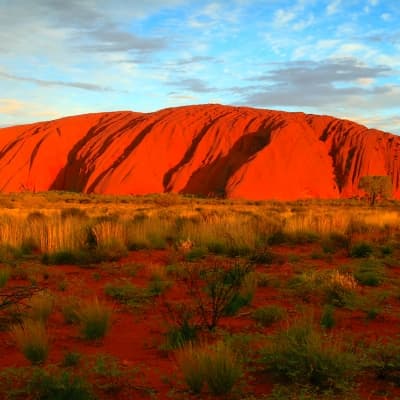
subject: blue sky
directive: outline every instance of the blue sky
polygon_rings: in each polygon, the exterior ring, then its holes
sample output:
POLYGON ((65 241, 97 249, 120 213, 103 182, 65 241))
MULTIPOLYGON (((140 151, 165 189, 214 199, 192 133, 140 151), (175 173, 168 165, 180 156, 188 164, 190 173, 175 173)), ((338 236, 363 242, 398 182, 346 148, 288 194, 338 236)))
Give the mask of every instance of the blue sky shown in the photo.
POLYGON ((57 118, 67 115, 101 111, 128 110, 150 112, 161 108, 189 104, 218 103, 332 115, 357 121, 368 126, 400 134, 400 9, 398 0, 232 0, 228 1, 134 0, 0 0, 0 126, 57 118))

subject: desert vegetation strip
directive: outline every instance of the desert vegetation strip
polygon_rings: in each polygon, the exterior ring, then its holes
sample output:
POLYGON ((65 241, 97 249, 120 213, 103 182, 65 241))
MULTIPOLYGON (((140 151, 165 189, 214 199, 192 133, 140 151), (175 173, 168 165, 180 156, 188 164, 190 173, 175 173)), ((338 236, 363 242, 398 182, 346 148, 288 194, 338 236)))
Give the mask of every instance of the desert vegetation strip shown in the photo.
POLYGON ((0 397, 7 399, 104 399, 149 398, 168 399, 223 398, 255 400, 268 399, 381 399, 399 397, 400 363, 398 359, 400 311, 399 277, 400 237, 398 205, 390 202, 373 207, 357 202, 328 202, 264 203, 221 201, 170 196, 153 196, 149 198, 116 198, 113 204, 107 197, 53 193, 15 195, 14 208, 3 209, 0 264, 0 397))

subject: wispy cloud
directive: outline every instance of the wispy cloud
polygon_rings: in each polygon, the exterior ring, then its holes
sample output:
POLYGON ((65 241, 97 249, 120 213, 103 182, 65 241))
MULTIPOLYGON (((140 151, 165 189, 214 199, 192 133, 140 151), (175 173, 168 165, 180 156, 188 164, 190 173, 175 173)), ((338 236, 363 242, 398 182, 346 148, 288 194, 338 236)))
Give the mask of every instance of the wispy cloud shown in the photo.
POLYGON ((379 104, 388 108, 394 108, 400 100, 400 87, 384 85, 365 85, 366 82, 372 83, 378 78, 387 76, 394 72, 390 68, 383 66, 370 67, 361 63, 354 59, 342 59, 320 62, 312 62, 308 61, 298 62, 291 62, 280 65, 276 68, 272 69, 266 74, 255 77, 251 79, 260 83, 256 86, 250 85, 247 91, 241 87, 242 103, 269 107, 273 106, 294 107, 325 107, 330 106, 337 110, 351 105, 355 109, 361 100, 365 108, 379 104))
POLYGON ((326 12, 328 16, 330 16, 337 13, 340 9, 341 4, 341 0, 331 0, 327 6, 326 8, 326 12))
POLYGON ((28 77, 19 76, 0 71, 0 75, 4 78, 17 81, 33 83, 34 84, 45 87, 58 86, 75 88, 84 90, 93 91, 98 91, 102 92, 106 91, 110 91, 114 90, 108 87, 90 83, 82 82, 73 82, 53 80, 46 80, 28 77))
POLYGON ((171 82, 170 84, 181 89, 181 90, 193 92, 198 93, 205 93, 214 92, 218 90, 214 87, 209 86, 206 81, 196 78, 186 78, 188 79, 183 79, 179 81, 171 82))

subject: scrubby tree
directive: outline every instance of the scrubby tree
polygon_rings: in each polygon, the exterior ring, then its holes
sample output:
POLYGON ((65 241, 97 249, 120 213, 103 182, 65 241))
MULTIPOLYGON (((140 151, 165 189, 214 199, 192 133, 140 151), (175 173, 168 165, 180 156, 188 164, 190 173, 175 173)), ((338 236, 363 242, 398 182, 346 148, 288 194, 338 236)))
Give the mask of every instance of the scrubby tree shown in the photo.
POLYGON ((389 198, 392 194, 392 184, 390 176, 364 176, 360 179, 358 188, 362 190, 366 193, 368 199, 371 206, 375 204, 378 199, 385 199, 389 198))

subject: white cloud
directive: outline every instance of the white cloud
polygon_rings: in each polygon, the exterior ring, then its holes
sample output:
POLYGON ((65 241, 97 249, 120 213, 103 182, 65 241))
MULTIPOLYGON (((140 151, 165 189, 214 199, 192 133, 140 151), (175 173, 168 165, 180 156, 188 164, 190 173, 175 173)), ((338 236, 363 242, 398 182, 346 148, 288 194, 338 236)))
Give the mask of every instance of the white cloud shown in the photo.
POLYGON ((341 5, 341 0, 332 0, 328 5, 326 8, 326 12, 329 16, 334 14, 338 12, 341 5))
POLYGON ((279 9, 275 12, 274 21, 275 25, 285 25, 290 22, 296 18, 296 14, 293 10, 289 10, 279 9))
POLYGON ((387 22, 391 20, 392 18, 391 14, 387 13, 382 13, 384 14, 380 14, 382 15, 380 16, 383 21, 387 22))
POLYGON ((315 18, 313 14, 312 14, 306 19, 304 19, 298 22, 293 25, 293 30, 298 31, 304 30, 305 29, 311 26, 315 23, 315 18))

